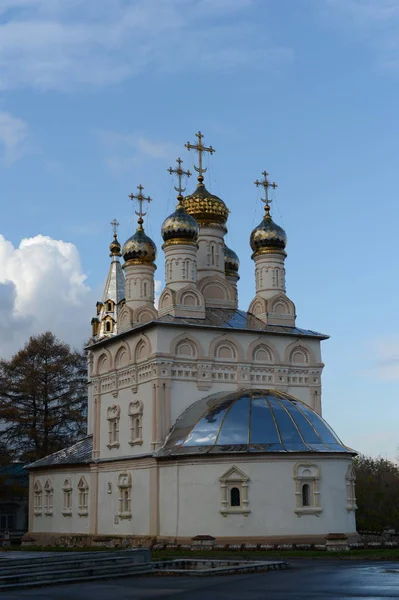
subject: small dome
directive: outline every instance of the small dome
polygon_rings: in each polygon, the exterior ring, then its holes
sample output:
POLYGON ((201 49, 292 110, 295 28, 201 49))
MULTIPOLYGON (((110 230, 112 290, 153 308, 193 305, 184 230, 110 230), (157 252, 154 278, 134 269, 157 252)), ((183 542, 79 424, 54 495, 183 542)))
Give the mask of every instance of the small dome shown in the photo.
POLYGON ((164 242, 169 242, 173 241, 178 242, 196 242, 199 232, 199 228, 195 218, 189 215, 186 211, 184 207, 179 205, 176 209, 175 212, 166 218, 162 225, 161 234, 164 242))
POLYGON ((254 255, 262 254, 262 253, 275 251, 284 252, 287 241, 287 237, 285 231, 273 221, 270 215, 269 208, 270 207, 266 206, 266 213, 262 221, 252 232, 250 238, 250 244, 253 251, 254 255))
POLYGON ((121 256, 121 246, 117 238, 116 234, 114 234, 114 238, 109 247, 110 251, 110 256, 121 256))
POLYGON ((189 195, 184 198, 184 206, 188 214, 194 217, 200 226, 213 225, 225 225, 228 217, 229 211, 222 199, 210 193, 206 188, 202 182, 200 182, 193 194, 189 195))
POLYGON ((157 453, 162 456, 187 454, 268 453, 355 453, 344 445, 327 423, 314 411, 301 401, 285 393, 272 389, 242 389, 235 392, 220 392, 206 397, 192 404, 180 415, 163 445, 157 453))
POLYGON ((139 264, 151 263, 155 262, 157 250, 155 244, 145 233, 143 228, 140 225, 136 231, 125 243, 122 250, 122 254, 125 262, 134 261, 139 264))
POLYGON ((238 273, 240 262, 239 264, 239 259, 236 253, 225 245, 224 246, 224 250, 225 272, 226 275, 237 275, 238 273))

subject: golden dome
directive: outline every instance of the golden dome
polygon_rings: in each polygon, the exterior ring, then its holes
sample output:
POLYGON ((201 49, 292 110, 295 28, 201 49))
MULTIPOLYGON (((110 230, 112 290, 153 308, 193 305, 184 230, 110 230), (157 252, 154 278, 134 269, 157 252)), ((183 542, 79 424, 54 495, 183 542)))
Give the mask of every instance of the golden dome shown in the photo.
POLYGON ((183 201, 185 209, 189 215, 193 216, 200 226, 215 225, 224 226, 228 217, 229 211, 222 199, 210 193, 200 180, 197 188, 194 193, 185 197, 183 201))
POLYGON ((260 254, 273 252, 286 254, 284 250, 287 242, 287 237, 285 231, 273 221, 270 215, 270 207, 266 204, 265 211, 265 215, 262 221, 252 232, 250 238, 250 244, 253 251, 252 258, 260 254))
POLYGON ((225 274, 228 275, 238 277, 239 264, 239 259, 236 253, 225 245, 224 246, 224 252, 225 270, 225 274))
POLYGON ((199 228, 195 218, 189 215, 180 201, 175 211, 169 216, 165 220, 162 225, 161 231, 162 237, 165 243, 185 243, 196 242, 199 234, 199 228))
POLYGON ((136 264, 143 264, 154 263, 156 257, 157 251, 155 243, 146 235, 139 219, 139 226, 136 231, 125 243, 122 250, 122 253, 125 263, 132 261, 136 264))
POLYGON ((110 245, 109 247, 110 251, 110 256, 121 256, 121 246, 117 238, 116 234, 114 234, 113 240, 110 245))

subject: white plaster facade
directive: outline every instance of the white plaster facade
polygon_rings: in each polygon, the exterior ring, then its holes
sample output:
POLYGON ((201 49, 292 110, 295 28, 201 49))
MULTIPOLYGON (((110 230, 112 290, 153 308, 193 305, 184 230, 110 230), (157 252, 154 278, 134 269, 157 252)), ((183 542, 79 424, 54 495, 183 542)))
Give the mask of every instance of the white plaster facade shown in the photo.
MULTIPOLYGON (((125 269, 127 290, 119 309, 118 335, 93 336, 88 353, 89 398, 88 437, 79 448, 86 447, 86 455, 80 460, 73 448, 66 457, 54 455, 31 466, 29 534, 33 536, 79 535, 141 538, 146 537, 189 540, 200 533, 231 540, 272 539, 323 539, 328 533, 337 532, 356 535, 353 473, 351 469, 353 451, 333 452, 225 452, 200 455, 162 455, 162 449, 181 414, 196 402, 218 392, 226 394, 240 390, 275 390, 290 394, 321 416, 321 377, 323 366, 319 344, 327 336, 295 328, 295 306, 285 294, 284 248, 255 250, 256 294, 248 313, 236 311, 236 288, 224 271, 224 225, 206 222, 199 229, 198 242, 183 243, 178 237, 167 245, 167 277, 158 312, 153 303, 153 278, 155 267, 147 260, 141 266, 137 238, 130 238, 129 259, 125 269), (50 481, 53 492, 52 511, 38 510, 37 490, 42 490, 44 507, 45 484, 50 481), (198 311, 193 302, 185 306, 181 297, 171 296, 187 289, 199 298, 198 311), (82 514, 79 484, 83 477, 87 485, 88 514, 82 514), (66 492, 71 491, 70 510, 65 511, 66 492)), ((152 247, 155 260, 155 244, 145 236, 147 246, 152 247)), ((268 214, 268 231, 274 225, 268 214)))

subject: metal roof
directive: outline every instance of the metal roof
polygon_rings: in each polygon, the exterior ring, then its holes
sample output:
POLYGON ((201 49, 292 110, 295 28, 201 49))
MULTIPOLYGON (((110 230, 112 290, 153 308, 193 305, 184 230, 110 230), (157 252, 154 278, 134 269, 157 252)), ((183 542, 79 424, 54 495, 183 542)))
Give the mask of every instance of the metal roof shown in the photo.
POLYGON ((193 318, 175 317, 171 315, 166 315, 142 324, 138 324, 130 329, 109 338, 103 338, 92 345, 102 345, 110 340, 114 341, 118 338, 123 338, 135 331, 141 331, 153 326, 159 325, 189 327, 208 329, 240 330, 262 332, 279 335, 284 335, 313 338, 324 340, 329 338, 329 336, 312 330, 308 330, 290 326, 280 325, 270 325, 265 323, 250 313, 241 310, 218 308, 207 308, 205 312, 205 318, 193 318))
POLYGON ((75 444, 36 461, 25 468, 29 469, 33 469, 51 466, 67 465, 72 464, 89 464, 92 460, 92 454, 93 446, 92 435, 91 435, 84 438, 75 444))

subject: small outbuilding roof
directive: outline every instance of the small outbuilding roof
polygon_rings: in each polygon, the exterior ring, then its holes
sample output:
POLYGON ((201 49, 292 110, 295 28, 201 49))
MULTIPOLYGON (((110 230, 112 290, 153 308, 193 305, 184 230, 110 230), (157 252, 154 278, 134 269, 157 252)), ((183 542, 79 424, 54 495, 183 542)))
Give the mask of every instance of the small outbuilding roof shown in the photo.
POLYGON ((25 468, 29 469, 44 468, 44 467, 68 465, 73 464, 86 464, 92 462, 92 454, 93 446, 92 435, 89 435, 70 447, 61 450, 36 461, 25 468))
POLYGON ((355 453, 355 451, 345 446, 324 419, 303 402, 287 394, 274 389, 242 389, 234 392, 221 392, 206 397, 194 403, 180 415, 163 445, 155 455, 161 457, 194 454, 221 454, 242 452, 249 453, 263 452, 278 453, 355 453))

